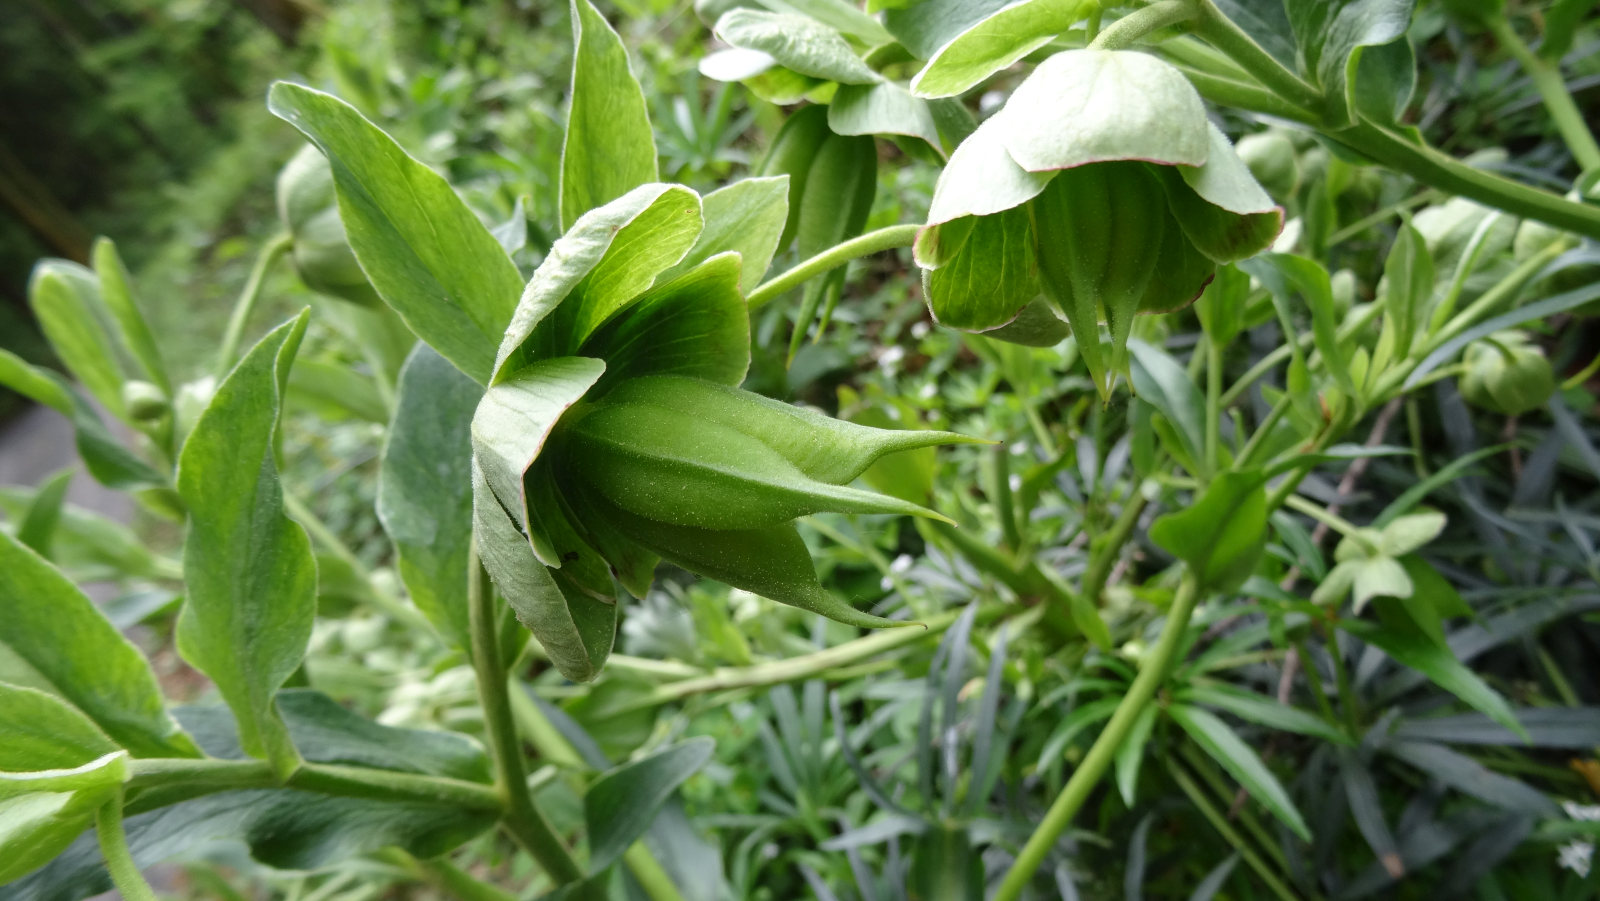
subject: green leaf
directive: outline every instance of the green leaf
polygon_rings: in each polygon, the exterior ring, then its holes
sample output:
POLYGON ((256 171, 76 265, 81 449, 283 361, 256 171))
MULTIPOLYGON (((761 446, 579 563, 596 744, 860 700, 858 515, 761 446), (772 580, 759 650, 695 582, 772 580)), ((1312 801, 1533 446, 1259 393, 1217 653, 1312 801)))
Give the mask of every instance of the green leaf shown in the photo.
POLYGON ((1343 392, 1352 399, 1359 396, 1351 373, 1349 360, 1337 341, 1338 315, 1333 299, 1330 279, 1325 268, 1313 260, 1289 254, 1268 253, 1251 260, 1239 262, 1240 267, 1255 277, 1276 297, 1286 301, 1296 296, 1303 298, 1312 315, 1314 344, 1321 355, 1324 368, 1333 376, 1343 392))
POLYGON ((1089 4, 1075 0, 1018 0, 1000 7, 943 44, 911 82, 911 90, 921 97, 952 97, 962 94, 1046 44, 1055 36, 1066 31, 1086 14, 1089 4))
POLYGON ((82 712, 57 696, 38 690, 0 682, 0 771, 24 772, 78 767, 119 750, 118 745, 98 726, 82 712))
POLYGON ((987 443, 980 439, 936 430, 876 428, 836 419, 809 409, 794 406, 733 387, 673 375, 632 379, 606 398, 613 403, 636 403, 672 410, 701 422, 734 430, 764 443, 809 478, 834 485, 847 485, 887 454, 946 444, 987 443))
POLYGON ((1146 748, 1160 709, 1155 705, 1147 705, 1140 712, 1116 753, 1114 761, 1116 784, 1120 795, 1129 809, 1134 809, 1136 800, 1138 778, 1146 753, 1146 748))
MULTIPOLYGON (((1572 708, 1527 707, 1514 709, 1515 717, 1526 729, 1533 747, 1584 751, 1600 743, 1600 708, 1589 706, 1572 708)), ((1426 741, 1454 745, 1498 745, 1511 746, 1524 744, 1524 740, 1478 713, 1404 719, 1395 726, 1391 736, 1408 741, 1426 741)))
POLYGON ((1180 446, 1170 449, 1191 471, 1204 466, 1205 402, 1185 370, 1164 351, 1143 342, 1136 341, 1129 344, 1132 353, 1131 380, 1137 396, 1157 409, 1171 424, 1180 446))
POLYGON ((117 351, 112 342, 97 277, 90 269, 65 260, 46 259, 36 266, 29 280, 29 302, 40 327, 56 354, 71 373, 102 406, 118 418, 125 418, 121 387, 125 377, 117 351))
POLYGON ((535 359, 573 355, 589 334, 648 290, 660 274, 677 264, 696 242, 703 225, 698 194, 680 186, 649 184, 638 188, 604 206, 584 214, 554 245, 530 280, 499 345, 492 382, 502 382, 535 359))
MULTIPOLYGON (((874 139, 867 136, 830 134, 818 148, 801 197, 795 237, 799 256, 807 259, 861 233, 869 216, 876 191, 878 163, 874 139)), ((806 286, 791 336, 789 355, 791 362, 809 328, 824 295, 831 295, 829 310, 842 287, 847 270, 840 268, 806 286)))
POLYGON ((617 859, 648 830, 655 816, 680 785, 710 762, 716 743, 708 737, 698 737, 668 747, 604 773, 592 782, 584 794, 584 814, 588 829, 589 872, 598 873, 617 859))
POLYGON ((372 423, 387 424, 391 414, 374 380, 347 364, 308 359, 299 361, 291 371, 286 400, 290 403, 319 410, 332 408, 335 417, 348 414, 372 423))
POLYGON ((1211 137, 1203 103, 1193 87, 1177 69, 1152 55, 1131 51, 1068 50, 1046 59, 1018 86, 1002 111, 996 115, 1001 143, 1019 166, 1032 172, 1069 169, 1097 162, 1133 160, 1197 167, 1205 163, 1211 151, 1211 137))
POLYGON ((1401 388, 1404 392, 1416 386, 1439 366, 1453 359, 1469 344, 1492 334, 1538 320, 1543 320, 1584 305, 1600 298, 1600 281, 1528 304, 1484 321, 1456 335, 1433 350, 1411 371, 1401 388))
POLYGON ((656 374, 688 376, 732 386, 743 382, 750 363, 750 335, 748 309, 740 292, 740 257, 729 251, 651 289, 631 304, 626 314, 615 317, 592 334, 578 351, 583 356, 606 360, 607 368, 601 386, 602 390, 636 377, 656 374))
POLYGON ((1546 817, 1559 815, 1557 807, 1548 795, 1525 783, 1490 770, 1471 758, 1443 746, 1425 742, 1390 740, 1382 746, 1386 753, 1417 768, 1427 775, 1470 796, 1507 810, 1520 811, 1546 817))
POLYGON ((1344 100, 1354 77, 1359 48, 1386 44, 1403 36, 1410 24, 1414 0, 1286 0, 1289 20, 1300 46, 1305 66, 1328 96, 1344 100))
POLYGON ((858 56, 837 30, 806 16, 737 7, 718 18, 714 31, 718 39, 732 46, 766 53, 787 69, 810 77, 847 84, 873 84, 883 79, 858 56))
POLYGON ((1059 318, 1043 299, 1036 299, 1024 307, 1011 322, 984 333, 983 337, 1026 347, 1039 348, 1055 347, 1067 339, 1071 333, 1070 326, 1059 318))
POLYGON ((768 177, 747 177, 705 195, 702 199, 704 227, 694 245, 677 265, 663 274, 662 278, 676 277, 717 255, 730 251, 738 252, 741 261, 740 288, 746 294, 761 282, 779 246, 789 211, 790 184, 787 176, 775 175, 768 177))
POLYGON ((873 17, 848 0, 759 0, 760 5, 778 12, 791 13, 807 16, 869 47, 874 47, 891 43, 894 37, 873 17))
POLYGON ((756 530, 706 530, 660 523, 630 514, 591 492, 583 501, 628 537, 670 563, 731 586, 853 626, 875 628, 912 625, 916 623, 889 620, 858 610, 820 585, 809 552, 793 524, 784 524, 756 530))
POLYGON ((92 264, 98 279, 100 296, 112 322, 117 326, 115 333, 121 345, 138 367, 142 378, 158 386, 163 394, 170 395, 172 388, 165 366, 148 325, 132 295, 131 278, 111 239, 101 237, 96 240, 92 250, 92 264))
POLYGON ((1177 693, 1178 700, 1217 708, 1251 722, 1273 729, 1312 736, 1340 745, 1353 745, 1352 739, 1339 729, 1316 716, 1253 691, 1222 683, 1190 685, 1177 693))
POLYGON ((429 347, 418 345, 402 370, 397 388, 398 405, 383 453, 375 510, 399 557, 399 572, 413 602, 446 639, 462 650, 470 645, 466 591, 472 518, 472 497, 465 487, 471 484, 471 424, 482 390, 429 347))
POLYGON ((1152 541, 1187 564, 1204 589, 1227 592, 1237 588, 1251 575, 1265 548, 1267 515, 1263 476, 1257 470, 1219 473, 1196 501, 1182 511, 1161 516, 1150 526, 1149 535, 1152 541))
POLYGON ((304 529, 285 515, 276 461, 281 402, 290 366, 304 333, 309 311, 272 330, 246 354, 220 386, 187 439, 179 461, 177 488, 190 513, 184 548, 184 571, 187 593, 177 629, 177 647, 187 661, 210 677, 239 720, 244 749, 253 756, 267 758, 281 779, 299 766, 299 758, 274 706, 273 697, 300 665, 309 640, 316 611, 316 567, 304 529))
POLYGON ((1229 346, 1244 328, 1247 302, 1250 291, 1249 275, 1231 265, 1218 266, 1214 278, 1205 288, 1195 305, 1195 312, 1208 339, 1220 349, 1229 346))
POLYGON ((330 160, 341 214, 353 250, 378 293, 414 332, 481 385, 489 382, 495 354, 523 286, 522 276, 493 235, 438 174, 407 154, 396 142, 349 105, 328 94, 280 81, 269 92, 269 109, 310 138, 330 160))
POLYGON ((1294 455, 1282 459, 1267 469, 1266 476, 1271 478, 1284 473, 1329 463, 1352 461, 1360 459, 1389 456, 1408 456, 1416 453, 1413 448, 1394 445, 1365 445, 1345 443, 1331 446, 1321 451, 1294 455))
POLYGON ((1340 620, 1340 628, 1376 647, 1397 662, 1422 674, 1439 686, 1526 740, 1527 736, 1503 697, 1457 659, 1449 649, 1436 644, 1420 631, 1402 631, 1359 620, 1340 620))
MULTIPOLYGON (((590 358, 564 357, 537 361, 490 388, 479 402, 471 423, 472 455, 478 476, 493 493, 490 497, 476 497, 475 504, 481 511, 490 504, 501 508, 512 517, 515 531, 528 533, 546 566, 561 566, 560 558, 544 548, 532 517, 540 511, 532 510, 524 476, 539 457, 560 417, 599 380, 606 367, 602 361, 590 358)), ((501 579, 491 566, 490 573, 501 579)))
POLYGON ((0 773, 0 884, 19 878, 44 865, 63 851, 92 823, 96 810, 115 794, 127 777, 126 752, 117 751, 79 767, 28 773, 0 773))
MULTIPOLYGON (((129 796, 126 831, 136 865, 144 867, 189 854, 199 845, 220 841, 237 841, 262 864, 284 870, 315 870, 386 847, 398 847, 420 858, 438 857, 493 826, 494 813, 455 805, 332 796, 291 789, 225 791, 158 809, 160 797, 129 796)), ((480 746, 459 734, 387 727, 361 719, 319 693, 289 689, 282 694, 283 717, 306 760, 487 782, 487 761, 480 746)), ((36 874, 6 887, 6 901, 72 901, 112 889, 94 834, 80 835, 63 854, 36 874)), ((243 760, 237 730, 227 709, 220 707, 179 708, 178 713, 211 756, 243 760)))
POLYGON ((1434 271, 1431 255, 1421 234, 1408 223, 1401 227, 1386 259, 1383 279, 1386 289, 1384 296, 1386 322, 1394 333, 1393 357, 1398 360, 1406 358, 1429 310, 1434 284, 1434 271))
POLYGON ((937 268, 928 267, 924 273, 925 295, 934 320, 948 327, 972 331, 986 331, 1014 322, 1040 292, 1028 212, 1020 207, 989 216, 965 218, 924 229, 923 234, 970 230, 959 250, 937 268))
POLYGON ((609 399, 565 426, 557 452, 558 469, 582 481, 623 509, 653 521, 702 529, 760 529, 819 512, 892 513, 938 517, 933 511, 900 499, 812 478, 771 445, 737 428, 709 421, 705 416, 653 404, 609 399))
POLYGON ((1205 710, 1184 704, 1172 704, 1167 709, 1169 714, 1202 749, 1240 783, 1251 796, 1265 807, 1302 840, 1310 841, 1311 835, 1301 815, 1278 780, 1255 753, 1222 721, 1205 710))
POLYGON ((1410 39, 1404 37, 1388 43, 1363 49, 1356 62, 1355 75, 1350 94, 1353 107, 1363 118, 1376 123, 1405 130, 1400 124, 1414 94, 1416 83, 1416 58, 1410 39))
POLYGON ((868 85, 841 85, 828 105, 828 122, 830 130, 839 135, 899 135, 921 139, 943 157, 945 150, 933 109, 927 100, 914 96, 898 85, 889 81, 868 85))
POLYGON ((828 124, 829 108, 819 105, 807 105, 790 114, 784 121, 757 170, 760 175, 770 177, 787 176, 787 215, 778 243, 778 250, 789 248, 797 231, 802 199, 817 152, 832 133, 828 124))
MULTIPOLYGON (((349 710, 322 692, 306 689, 284 689, 277 697, 284 724, 308 761, 421 774, 487 784, 493 781, 487 756, 479 742, 460 733, 384 726, 349 710)), ((245 759, 235 718, 224 705, 176 707, 175 715, 211 758, 245 759)))
POLYGON ((571 0, 571 16, 575 49, 571 86, 571 98, 562 156, 560 184, 560 219, 563 228, 572 226, 582 215, 658 178, 655 142, 643 93, 630 68, 627 51, 618 35, 588 0, 571 0))
POLYGON ((594 679, 609 655, 616 635, 617 605, 590 596, 564 579, 558 580, 535 553, 528 538, 494 494, 478 468, 478 458, 474 456, 474 535, 482 562, 519 621, 530 630, 564 677, 581 683, 594 679))
POLYGON ((924 60, 933 58, 941 48, 1008 5, 1011 0, 921 0, 921 2, 909 3, 902 8, 889 9, 885 17, 887 28, 916 57, 924 60))
POLYGON ((93 602, 53 566, 7 533, 0 532, 0 608, 7 612, 0 620, 0 681, 42 690, 63 699, 84 713, 120 745, 139 757, 192 756, 196 750, 164 710, 156 679, 143 657, 95 608, 93 602))
POLYGON ((52 547, 66 492, 75 470, 69 467, 53 475, 40 484, 26 513, 18 523, 15 534, 17 539, 47 560, 53 560, 52 547))

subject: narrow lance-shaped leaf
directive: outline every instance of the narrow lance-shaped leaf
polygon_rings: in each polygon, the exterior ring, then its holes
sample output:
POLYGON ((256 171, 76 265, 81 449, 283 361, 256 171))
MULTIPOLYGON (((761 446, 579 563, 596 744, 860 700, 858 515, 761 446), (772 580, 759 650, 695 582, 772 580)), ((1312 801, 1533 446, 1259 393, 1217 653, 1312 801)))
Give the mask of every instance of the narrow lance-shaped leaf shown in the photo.
POLYGON ((562 228, 570 227, 580 216, 621 196, 636 187, 657 180, 656 148, 643 93, 629 66, 627 51, 618 35, 588 0, 572 0, 571 11, 575 48, 570 105, 562 156, 559 209, 562 228))
POLYGON ((472 523, 471 476, 471 421, 482 392, 478 385, 429 348, 418 346, 402 369, 398 389, 398 407, 384 448, 376 506, 378 515, 399 556, 399 571, 412 600, 441 634, 461 649, 469 645, 466 591, 472 523))
POLYGON ((1414 227, 1407 223, 1401 226, 1385 263, 1384 280, 1386 286, 1385 305, 1386 318, 1394 334, 1393 357, 1401 361, 1408 356, 1418 331, 1428 312, 1434 281, 1432 258, 1423 237, 1414 227))
POLYGON ((352 250, 378 293, 424 341, 481 384, 488 384, 499 343, 524 285, 521 274, 489 230, 439 175, 406 153, 396 142, 352 107, 333 96, 298 85, 280 82, 269 93, 269 108, 309 137, 331 162, 340 212, 352 250))
POLYGON ((911 83, 912 91, 921 97, 949 97, 959 95, 1042 46, 1063 32, 1084 15, 1090 5, 1078 0, 1018 0, 1007 4, 969 27, 940 47, 911 83))
POLYGON ((57 696, 83 712, 121 746, 141 757, 193 756, 197 750, 166 713, 155 677, 143 657, 99 612, 91 601, 56 568, 7 533, 0 531, 0 610, 0 682, 35 688, 57 696))
POLYGON ((40 326, 56 354, 72 374, 102 406, 121 419, 124 415, 121 387, 124 377, 119 355, 109 334, 98 282, 94 273, 81 265, 63 260, 44 260, 36 266, 29 281, 29 303, 40 326))
POLYGON ((107 310, 117 327, 117 334, 123 346, 140 368, 143 377, 158 386, 163 393, 171 394, 171 386, 165 365, 148 325, 133 296, 130 276, 110 238, 96 239, 92 252, 93 266, 99 280, 101 295, 107 310))
POLYGON ((177 629, 178 648, 187 661, 210 677, 238 718, 243 749, 250 755, 267 758, 280 778, 286 778, 301 762, 274 704, 274 695, 301 663, 316 613, 316 567, 305 531, 285 514, 276 458, 281 404, 290 366, 304 333, 309 310, 263 336, 224 380, 187 440, 179 461, 178 489, 190 512, 184 551, 184 573, 188 591, 177 629))
POLYGON ((1248 793, 1302 839, 1310 841, 1310 833, 1303 818, 1278 780, 1255 753, 1222 721, 1205 710, 1183 704, 1174 704, 1168 707, 1168 712, 1190 737, 1245 788, 1248 793))
POLYGON ((633 842, 645 833, 661 808, 681 784, 710 762, 716 744, 709 738, 699 737, 671 746, 603 774, 584 792, 584 810, 590 850, 589 871, 596 874, 621 856, 633 842))
POLYGON ((1359 620, 1340 620, 1340 628, 1375 646, 1396 661, 1425 675, 1432 681, 1525 740, 1527 736, 1505 699, 1478 676, 1459 661, 1448 648, 1441 647, 1419 630, 1407 632, 1359 620))

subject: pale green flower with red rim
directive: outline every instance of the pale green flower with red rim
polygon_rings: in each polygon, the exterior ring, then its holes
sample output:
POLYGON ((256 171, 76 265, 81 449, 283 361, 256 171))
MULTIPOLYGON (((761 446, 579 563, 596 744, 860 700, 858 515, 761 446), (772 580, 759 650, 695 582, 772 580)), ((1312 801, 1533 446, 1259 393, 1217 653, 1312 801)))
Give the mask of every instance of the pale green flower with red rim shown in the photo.
POLYGON ((1179 71, 1151 55, 1132 51, 1072 50, 1048 58, 1018 87, 1004 108, 984 123, 956 150, 938 182, 926 226, 914 247, 932 314, 944 325, 970 331, 992 331, 1012 324, 1039 295, 1079 336, 1079 348, 1103 397, 1109 393, 1108 370, 1121 367, 1134 313, 1172 312, 1195 300, 1219 265, 1265 251, 1281 229, 1284 213, 1260 187, 1221 132, 1208 122, 1199 95, 1179 71), (1109 362, 1098 338, 1098 322, 1109 325, 1112 348, 1109 362))

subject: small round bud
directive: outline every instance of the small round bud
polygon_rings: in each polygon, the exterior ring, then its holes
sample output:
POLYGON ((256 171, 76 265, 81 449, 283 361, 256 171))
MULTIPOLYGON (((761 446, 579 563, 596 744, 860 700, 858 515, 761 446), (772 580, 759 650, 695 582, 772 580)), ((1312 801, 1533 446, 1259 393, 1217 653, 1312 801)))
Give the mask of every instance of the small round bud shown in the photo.
POLYGON ((1300 172, 1294 144, 1287 135, 1279 131, 1271 130, 1247 135, 1241 138, 1235 146, 1236 153, 1246 164, 1256 179, 1273 197, 1281 199, 1287 197, 1293 193, 1299 182, 1300 172))
POLYGON ((1554 373, 1542 350, 1521 332, 1509 331, 1499 333, 1469 346, 1465 355, 1466 371, 1458 382, 1462 398, 1477 407, 1508 416, 1516 416, 1542 407, 1557 390, 1554 373))
POLYGON ((155 422, 168 414, 171 409, 167 396, 156 385, 142 380, 131 380, 124 383, 121 390, 122 403, 130 418, 135 422, 144 423, 155 422))

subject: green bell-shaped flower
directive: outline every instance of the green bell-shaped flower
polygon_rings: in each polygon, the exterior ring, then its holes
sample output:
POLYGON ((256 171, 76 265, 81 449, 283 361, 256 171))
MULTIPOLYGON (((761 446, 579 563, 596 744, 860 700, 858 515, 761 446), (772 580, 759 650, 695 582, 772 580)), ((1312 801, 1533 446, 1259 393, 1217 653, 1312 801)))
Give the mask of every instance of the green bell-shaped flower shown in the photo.
POLYGON ((1046 59, 1017 89, 1006 106, 977 129, 952 156, 937 185, 926 228, 919 234, 915 250, 931 312, 944 325, 970 331, 999 330, 1016 320, 1040 297, 1077 334, 1080 351, 1102 396, 1110 394, 1109 370, 1123 368, 1133 314, 1175 311, 1196 299, 1219 264, 1247 258, 1267 248, 1281 228, 1283 215, 1221 133, 1208 122, 1199 96, 1178 70, 1148 54, 1129 51, 1070 50, 1046 59), (1110 326, 1110 360, 1100 344, 1098 324, 1110 326))
POLYGON ((370 284, 350 247, 338 209, 331 167, 326 157, 313 145, 307 144, 280 171, 276 188, 279 217, 292 238, 291 258, 301 280, 315 292, 369 307, 381 307, 381 300, 370 284))
POLYGON ((1541 349, 1520 331, 1503 331, 1468 346, 1464 357, 1465 371, 1458 384, 1463 399, 1477 407, 1507 416, 1518 416, 1544 406, 1557 389, 1552 367, 1541 349))
MULTIPOLYGON (((822 511, 939 516, 916 504, 850 486, 876 459, 891 452, 971 440, 944 432, 879 430, 834 420, 738 389, 750 363, 749 316, 740 286, 741 254, 701 245, 704 213, 699 195, 684 187, 649 183, 582 217, 552 248, 521 297, 472 425, 475 521, 481 559, 505 596, 566 676, 583 681, 593 677, 611 649, 620 590, 642 598, 662 560, 760 595, 850 624, 873 627, 899 624, 862 612, 822 588, 793 519, 822 511)), ((766 247, 745 251, 766 260, 779 237, 774 229, 766 247)))

